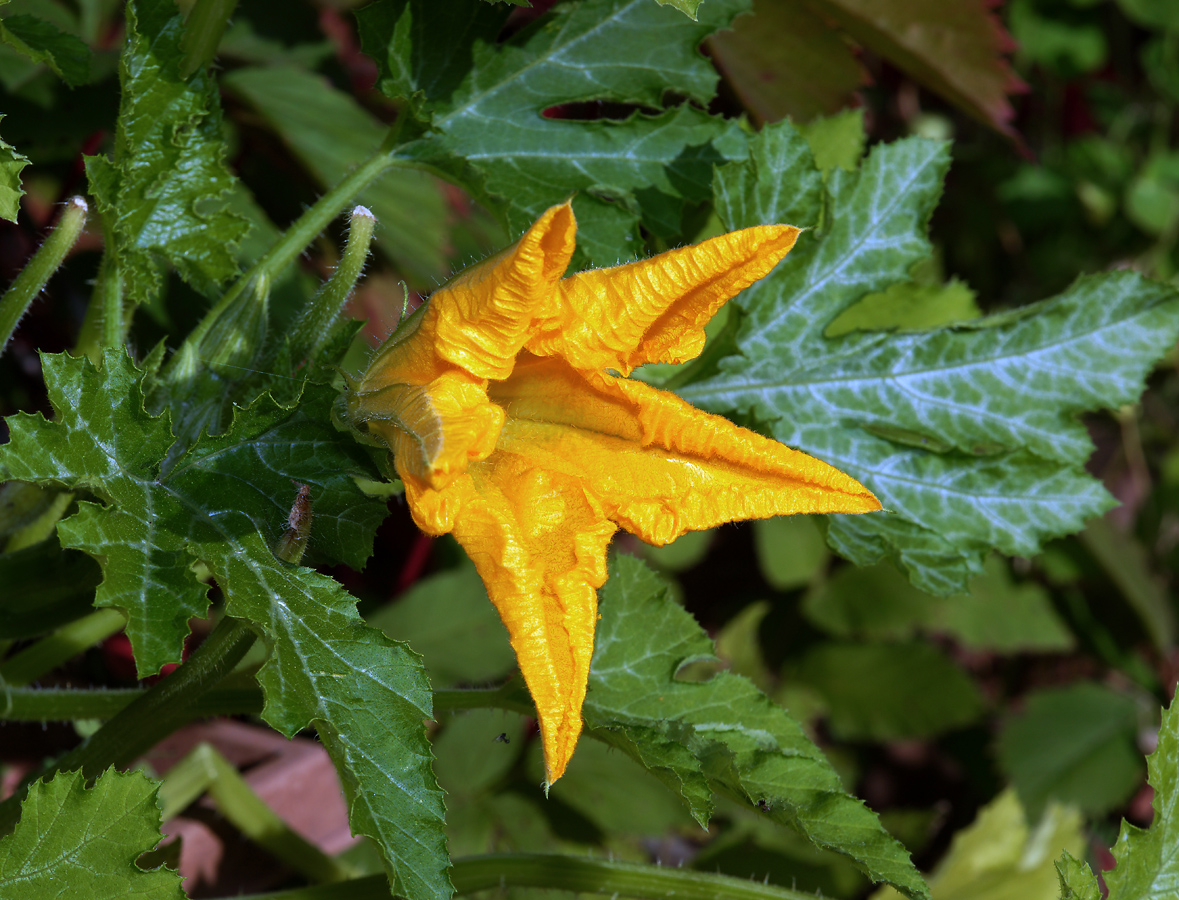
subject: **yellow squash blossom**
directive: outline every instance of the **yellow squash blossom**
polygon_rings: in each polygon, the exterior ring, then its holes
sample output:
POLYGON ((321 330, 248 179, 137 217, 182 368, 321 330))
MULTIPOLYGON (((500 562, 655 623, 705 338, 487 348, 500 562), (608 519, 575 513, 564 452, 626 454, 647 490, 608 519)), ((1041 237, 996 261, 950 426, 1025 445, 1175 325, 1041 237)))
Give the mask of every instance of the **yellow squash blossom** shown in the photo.
POLYGON ((416 524, 430 535, 452 533, 471 557, 507 629, 539 716, 548 785, 562 776, 579 737, 597 614, 596 591, 605 581, 607 546, 619 526, 651 544, 664 545, 684 533, 736 520, 797 513, 864 512, 881 508, 875 497, 857 481, 820 461, 691 406, 673 394, 624 377, 642 363, 684 362, 702 351, 705 324, 726 300, 770 271, 794 244, 799 229, 783 225, 748 228, 639 262, 563 277, 574 249, 576 223, 569 203, 549 209, 514 246, 462 273, 432 295, 383 345, 362 377, 351 384, 346 407, 352 424, 378 437, 392 452, 416 524))

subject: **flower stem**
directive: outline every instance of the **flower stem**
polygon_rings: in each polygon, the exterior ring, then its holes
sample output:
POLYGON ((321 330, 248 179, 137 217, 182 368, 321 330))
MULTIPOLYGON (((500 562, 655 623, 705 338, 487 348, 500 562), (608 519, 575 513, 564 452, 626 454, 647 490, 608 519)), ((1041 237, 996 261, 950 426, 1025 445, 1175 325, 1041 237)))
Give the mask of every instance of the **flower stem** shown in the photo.
POLYGON ((184 56, 179 66, 179 74, 185 80, 213 60, 225 30, 237 4, 237 0, 197 0, 187 13, 181 45, 184 56))
MULTIPOLYGON (((0 721, 66 721, 78 719, 110 719, 156 688, 97 689, 31 688, 8 684, 0 695, 0 721)), ((527 693, 514 681, 499 688, 438 690, 434 692, 433 707, 435 713, 478 708, 493 708, 534 715, 535 709, 527 693)), ((184 720, 221 715, 248 715, 261 713, 264 701, 261 690, 256 685, 249 687, 218 687, 187 702, 183 714, 184 720)))
POLYGON ((60 265, 80 235, 86 220, 88 206, 81 197, 74 197, 69 200, 56 226, 24 268, 0 300, 0 355, 4 349, 28 307, 60 265))
MULTIPOLYGON (((406 165, 406 161, 397 159, 390 155, 385 145, 389 143, 388 138, 378 153, 359 166, 323 196, 296 221, 249 271, 242 275, 188 336, 184 346, 195 350, 220 317, 235 301, 243 291, 252 290, 259 283, 273 283, 286 267, 292 264, 303 251, 357 194, 395 165, 406 165)), ((172 358, 164 373, 166 378, 175 378, 176 361, 185 359, 187 355, 179 351, 172 358)))
MULTIPOLYGON (((81 770, 87 778, 93 778, 109 767, 126 765, 193 716, 188 706, 225 677, 243 656, 255 640, 254 632, 241 620, 224 617, 187 661, 174 672, 144 692, 114 716, 88 740, 39 773, 37 777, 49 777, 59 771, 81 770)), ((25 791, 19 791, 0 804, 0 835, 9 832, 19 817, 20 803, 25 791)))
MULTIPOLYGON (((454 860, 451 877, 458 896, 492 888, 531 887, 659 900, 815 900, 815 895, 730 876, 646 864, 550 854, 510 853, 470 857, 454 860)), ((244 900, 386 900, 389 896, 388 881, 383 874, 335 884, 294 889, 240 898, 244 900)))
POLYGON ((358 206, 352 210, 348 235, 344 251, 334 274, 311 300, 292 330, 290 341, 292 362, 297 363, 303 360, 313 360, 350 297, 366 261, 377 219, 366 207, 358 206))
POLYGON ((89 647, 121 631, 126 623, 126 616, 118 609, 102 609, 64 625, 55 632, 29 646, 0 663, 0 681, 12 686, 24 686, 36 680, 89 647))

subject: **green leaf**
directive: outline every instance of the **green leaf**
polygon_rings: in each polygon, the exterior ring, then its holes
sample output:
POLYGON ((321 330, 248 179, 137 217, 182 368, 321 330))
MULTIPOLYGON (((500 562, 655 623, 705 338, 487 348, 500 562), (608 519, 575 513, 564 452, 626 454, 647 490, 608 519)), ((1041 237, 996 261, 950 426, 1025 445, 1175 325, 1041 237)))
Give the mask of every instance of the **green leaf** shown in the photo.
POLYGON ((1004 57, 1012 44, 1001 23, 984 2, 945 3, 940 0, 810 0, 818 12, 833 21, 859 43, 911 75, 915 80, 986 124, 1005 134, 1014 134, 1010 124, 1014 114, 1006 94, 1025 89, 1004 57))
POLYGON ((1102 25, 1098 19, 1076 17, 1079 21, 1057 15, 1028 0, 1013 0, 1008 15, 1011 29, 1018 46, 1017 57, 1022 66, 1040 65, 1057 75, 1069 78, 1098 70, 1104 65, 1108 54, 1108 45, 1102 25))
POLYGON ((694 21, 697 21, 698 10, 703 0, 655 0, 662 6, 670 6, 680 11, 694 21))
POLYGON ((1007 721, 998 741, 998 757, 1001 769, 1018 790, 1030 814, 1036 814, 1051 800, 1072 804, 1090 814, 1101 815, 1125 801, 1140 783, 1142 761, 1136 747, 1139 717, 1138 705, 1127 696, 1097 684, 1079 683, 1064 688, 1043 690, 1030 695, 1023 712, 1007 721))
POLYGON ((1054 610, 1048 592, 1033 582, 1015 584, 1003 559, 993 555, 987 562, 984 573, 972 580, 969 594, 939 598, 916 589, 892 566, 885 564, 864 568, 846 567, 803 599, 803 613, 813 624, 838 637, 877 640, 907 639, 923 632, 951 635, 966 648, 1006 653, 1065 650, 1075 645, 1071 634, 1054 610))
POLYGON ((584 713, 586 722, 598 735, 640 761, 668 786, 684 785, 679 791, 698 821, 705 822, 712 808, 700 795, 701 782, 764 812, 773 820, 796 829, 816 844, 848 856, 872 879, 892 883, 913 898, 927 895, 903 848, 884 831, 874 814, 841 788, 839 777, 797 723, 744 678, 722 671, 704 684, 678 681, 676 675, 686 663, 714 659, 712 643, 687 612, 670 600, 666 583, 636 559, 620 555, 613 560, 608 581, 601 594, 601 614, 584 713))
POLYGON ((520 714, 496 709, 475 709, 457 713, 442 720, 443 729, 433 742, 433 750, 436 757, 434 768, 440 782, 449 797, 479 794, 506 776, 520 754, 527 731, 527 719, 520 714))
POLYGON ((0 839, 0 895, 28 900, 48 900, 71 895, 103 900, 120 900, 127 897, 184 900, 180 875, 165 868, 143 870, 136 863, 141 854, 153 849, 161 840, 159 803, 156 798, 157 786, 141 772, 118 773, 112 770, 103 773, 88 790, 81 772, 62 772, 49 781, 35 782, 23 802, 21 819, 12 833, 0 839))
POLYGON ((816 119, 798 127, 806 139, 814 158, 815 165, 825 175, 835 168, 842 168, 852 172, 858 167, 864 153, 867 137, 865 130, 863 109, 850 109, 834 115, 816 119))
MULTIPOLYGON (((351 169, 377 152, 388 128, 347 94, 332 88, 322 77, 291 66, 241 68, 224 77, 223 85, 257 110, 325 189, 341 181, 351 169)), ((355 199, 372 210, 378 221, 376 243, 418 286, 433 286, 445 278, 447 266, 446 251, 448 236, 447 209, 436 182, 419 171, 394 168, 355 199)))
POLYGON ((1174 896, 1179 879, 1179 856, 1174 852, 1179 843, 1179 821, 1176 816, 1179 793, 1179 704, 1173 703, 1163 714, 1157 749, 1147 759, 1149 784, 1154 788, 1154 817, 1149 829, 1140 829, 1124 821, 1118 840, 1112 852, 1118 862, 1115 869, 1104 874, 1109 891, 1108 900, 1160 900, 1174 896))
POLYGON ((229 211, 229 194, 235 181, 225 165, 225 149, 217 84, 202 71, 186 81, 178 73, 183 22, 171 0, 139 0, 127 7, 127 44, 119 64, 122 93, 113 162, 105 157, 87 157, 89 186, 111 236, 127 296, 138 305, 157 295, 161 285, 159 262, 166 259, 195 289, 208 294, 238 272, 234 251, 249 227, 243 218, 229 211))
MULTIPOLYGON (((572 807, 596 825, 604 834, 612 836, 661 835, 673 829, 692 830, 692 823, 682 803, 639 764, 613 751, 609 746, 597 741, 586 741, 579 745, 564 775, 550 790, 550 797, 572 807)), ((537 781, 543 781, 545 771, 540 743, 534 741, 527 758, 528 773, 537 781)))
POLYGON ((1118 0, 1118 5, 1129 19, 1141 25, 1160 30, 1179 30, 1179 10, 1167 0, 1118 0))
MULTIPOLYGON (((24 193, 21 184, 21 172, 31 161, 12 146, 0 139, 0 217, 12 222, 16 222, 20 207, 20 200, 24 193)), ((0 113, 0 121, 5 117, 0 113)))
POLYGON ((557 7, 501 44, 495 43, 509 10, 472 0, 441 5, 423 0, 383 0, 359 11, 362 45, 380 66, 380 88, 393 99, 404 99, 425 133, 397 150, 400 155, 448 174, 502 214, 510 231, 518 234, 546 208, 576 193, 580 252, 593 263, 608 266, 641 253, 637 229, 641 208, 667 207, 676 210, 708 200, 714 164, 743 155, 745 140, 737 122, 711 116, 689 103, 665 110, 668 87, 692 102, 707 106, 715 91, 717 74, 696 48, 708 33, 726 25, 747 6, 745 0, 708 0, 698 22, 647 0, 594 0, 557 7), (633 112, 624 119, 599 118, 587 121, 558 117, 577 113, 564 105, 600 102, 658 112, 633 112))
POLYGON ((944 285, 911 282, 895 284, 883 292, 869 295, 843 312, 826 328, 825 337, 835 338, 857 330, 868 331, 897 330, 902 332, 925 331, 978 318, 982 314, 975 301, 974 292, 962 282, 953 279, 944 285))
POLYGON ((419 657, 365 625, 356 613, 354 599, 329 577, 279 561, 270 549, 285 527, 297 481, 312 487, 311 549, 326 559, 362 567, 386 508, 360 491, 353 476, 375 476, 364 450, 330 425, 331 388, 309 384, 296 410, 283 408, 266 396, 238 412, 226 433, 216 438, 203 437, 165 469, 162 464, 173 441, 167 413, 152 418, 143 410, 143 374, 121 353, 107 351, 100 373, 86 360, 63 355, 42 357, 54 422, 37 415, 12 417, 10 442, 0 449, 0 464, 5 476, 87 490, 102 502, 82 502, 78 513, 59 523, 62 545, 85 550, 98 558, 106 575, 95 602, 128 610, 128 629, 141 675, 168 662, 179 660, 188 617, 204 613, 206 588, 192 576, 191 563, 204 562, 226 597, 226 614, 253 622, 271 651, 258 676, 267 698, 263 718, 288 737, 314 723, 340 773, 349 800, 352 829, 375 840, 409 900, 449 896, 441 798, 430 767, 431 756, 422 721, 431 716, 431 690, 419 657))
POLYGON ((759 122, 776 122, 788 117, 797 122, 805 122, 818 116, 833 114, 851 103, 855 93, 866 81, 865 70, 842 35, 806 4, 797 0, 754 0, 754 15, 736 18, 731 30, 721 31, 709 38, 708 45, 720 69, 752 117, 759 122))
POLYGON ((787 590, 804 586, 812 581, 827 565, 829 556, 824 540, 813 520, 805 516, 781 516, 769 519, 755 520, 753 524, 755 549, 762 574, 768 583, 777 590, 787 590))
MULTIPOLYGON (((935 900, 1057 900, 1059 883, 1054 859, 1057 854, 1083 853, 1086 844, 1082 818, 1076 810, 1050 805, 1034 829, 1030 827, 1015 792, 1008 788, 980 811, 975 822, 955 835, 951 847, 929 879, 931 897, 935 900)), ((895 900, 897 893, 889 888, 876 893, 870 900, 895 900)))
POLYGON ((459 567, 421 580, 396 600, 368 615, 368 622, 395 640, 405 641, 422 657, 435 687, 491 682, 508 674, 516 667, 515 657, 504 628, 473 565, 466 558, 459 567))
POLYGON ((1179 337, 1179 293, 1127 271, 1087 277, 1053 300, 952 328, 917 334, 854 333, 830 340, 822 333, 842 312, 867 296, 908 280, 910 269, 930 254, 925 231, 948 161, 944 144, 913 138, 875 148, 857 173, 834 169, 825 184, 801 135, 785 124, 767 127, 753 142, 750 160, 718 171, 718 209, 730 229, 780 221, 814 227, 775 271, 736 300, 748 312, 736 337, 739 353, 720 359, 719 370, 678 391, 687 401, 712 411, 751 414, 777 439, 826 461, 860 479, 880 497, 888 513, 832 518, 827 538, 834 548, 862 566, 890 556, 924 589, 936 593, 961 592, 991 547, 1009 555, 1033 555, 1046 538, 1074 531, 1113 503, 1104 488, 1083 470, 1093 446, 1078 414, 1136 400, 1151 365, 1179 337))
POLYGON ((1102 890, 1098 881, 1087 864, 1079 860, 1066 850, 1060 859, 1055 863, 1060 885, 1059 900, 1103 900, 1102 890))
POLYGON ((1121 592, 1127 603, 1138 615, 1146 632, 1160 653, 1168 653, 1174 645, 1176 628, 1175 615, 1171 598, 1164 586, 1151 570, 1148 555, 1144 547, 1131 537, 1118 530, 1105 519, 1095 519, 1089 523, 1079 539, 1121 592))
POLYGON ((0 19, 0 41, 11 46, 34 62, 43 63, 72 87, 89 82, 91 55, 89 47, 78 37, 62 31, 50 22, 28 15, 14 15, 0 19))
POLYGON ((906 644, 818 644, 788 674, 788 678, 812 688, 826 701, 830 730, 839 739, 885 741, 898 739, 930 737, 975 722, 984 711, 983 698, 969 676, 933 646, 917 642, 906 644))
POLYGON ((936 599, 927 627, 931 631, 951 635, 967 649, 996 651, 1002 653, 1064 651, 1073 648, 1076 640, 1054 609, 1050 593, 1034 581, 1015 583, 1009 567, 1000 557, 992 556, 987 562, 983 574, 972 580, 969 594, 936 599))

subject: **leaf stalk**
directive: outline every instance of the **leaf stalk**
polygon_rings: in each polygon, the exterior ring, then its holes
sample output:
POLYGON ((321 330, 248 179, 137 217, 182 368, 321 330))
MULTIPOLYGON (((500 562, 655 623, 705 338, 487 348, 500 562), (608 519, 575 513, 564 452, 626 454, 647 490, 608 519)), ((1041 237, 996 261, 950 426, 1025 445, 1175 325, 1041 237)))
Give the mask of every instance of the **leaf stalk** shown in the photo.
POLYGON ((55 227, 0 300, 0 356, 21 319, 33 301, 60 265, 81 234, 88 212, 88 206, 81 197, 73 197, 66 203, 66 207, 55 227))
MULTIPOLYGON (((454 861, 451 876, 457 896, 501 887, 530 887, 658 900, 814 900, 815 895, 755 881, 681 868, 552 854, 524 853, 504 853, 462 858, 454 861)), ((388 881, 383 874, 340 883, 288 890, 240 898, 248 900, 387 900, 389 893, 388 881)))

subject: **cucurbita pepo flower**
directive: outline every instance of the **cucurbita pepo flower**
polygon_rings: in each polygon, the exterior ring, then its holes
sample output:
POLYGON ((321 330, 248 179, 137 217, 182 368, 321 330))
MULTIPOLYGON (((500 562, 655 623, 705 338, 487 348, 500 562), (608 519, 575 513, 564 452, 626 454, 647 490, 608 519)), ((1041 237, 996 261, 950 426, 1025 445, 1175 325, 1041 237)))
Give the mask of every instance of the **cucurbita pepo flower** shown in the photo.
POLYGON ((703 326, 727 299, 769 272, 794 244, 799 229, 783 225, 745 229, 630 264, 563 277, 574 249, 576 224, 570 204, 549 208, 515 245, 462 273, 433 294, 380 348, 363 376, 351 383, 346 406, 351 424, 378 437, 391 450, 416 524, 430 535, 452 533, 471 557, 507 629, 539 716, 548 785, 562 776, 579 736, 597 613, 596 590, 605 582, 607 546, 619 526, 651 544, 664 545, 684 533, 735 520, 796 513, 865 512, 881 508, 875 497, 857 481, 826 464, 691 406, 676 395, 624 377, 645 362, 682 362, 697 356, 704 344, 703 326))

